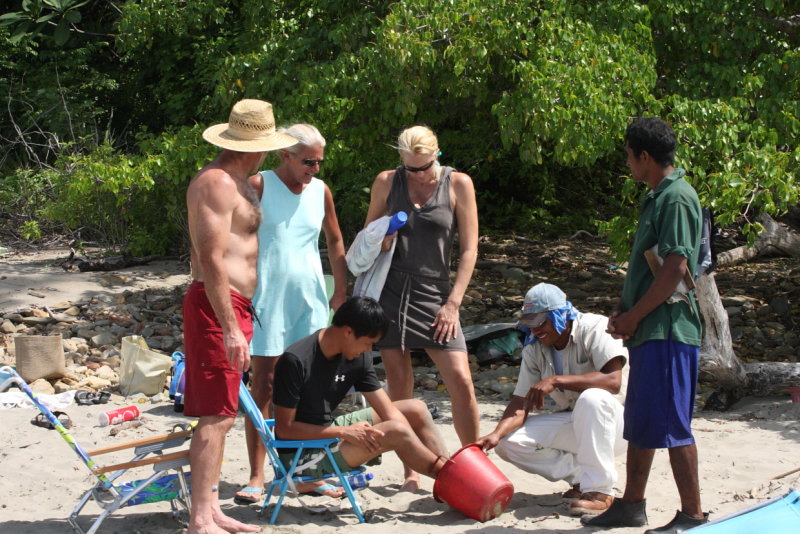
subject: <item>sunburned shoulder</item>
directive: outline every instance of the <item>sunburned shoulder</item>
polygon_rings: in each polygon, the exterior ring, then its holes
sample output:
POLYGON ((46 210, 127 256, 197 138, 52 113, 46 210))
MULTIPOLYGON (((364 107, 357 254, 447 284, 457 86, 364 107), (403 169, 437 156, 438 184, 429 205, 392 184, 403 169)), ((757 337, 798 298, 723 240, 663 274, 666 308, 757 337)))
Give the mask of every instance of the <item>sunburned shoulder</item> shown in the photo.
POLYGON ((376 183, 382 183, 384 184, 390 182, 395 172, 394 168, 390 170, 384 170, 378 174, 375 180, 376 183))
POLYGON ((472 187, 473 182, 470 176, 465 173, 459 172, 451 172, 451 183, 456 187, 472 187))
POLYGON ((202 186, 207 185, 212 185, 222 187, 236 187, 235 181, 227 171, 217 167, 207 167, 200 170, 196 175, 192 181, 192 185, 202 186))

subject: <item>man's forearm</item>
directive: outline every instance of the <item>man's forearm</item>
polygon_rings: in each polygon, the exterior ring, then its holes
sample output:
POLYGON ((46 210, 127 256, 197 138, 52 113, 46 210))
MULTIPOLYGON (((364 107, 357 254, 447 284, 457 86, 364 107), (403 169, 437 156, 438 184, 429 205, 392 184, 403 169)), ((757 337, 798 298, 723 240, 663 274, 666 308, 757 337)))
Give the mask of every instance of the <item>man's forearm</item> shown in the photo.
POLYGON ((230 332, 239 329, 238 321, 234 311, 231 299, 229 278, 227 272, 219 260, 208 259, 202 262, 204 285, 206 293, 217 318, 220 323, 223 332, 230 332))
POLYGON ((683 278, 686 271, 686 258, 676 254, 669 254, 656 274, 654 280, 644 295, 634 305, 628 312, 639 322, 656 308, 664 302, 672 295, 683 278))
POLYGON ((603 389, 613 394, 617 394, 620 390, 621 378, 621 373, 605 373, 596 371, 580 375, 558 375, 553 378, 553 385, 558 388, 565 389, 570 391, 581 392, 593 388, 603 389))
POLYGON ((281 440, 301 440, 324 439, 330 439, 341 438, 343 435, 342 431, 343 427, 317 425, 295 421, 289 422, 279 422, 276 426, 276 433, 281 440))

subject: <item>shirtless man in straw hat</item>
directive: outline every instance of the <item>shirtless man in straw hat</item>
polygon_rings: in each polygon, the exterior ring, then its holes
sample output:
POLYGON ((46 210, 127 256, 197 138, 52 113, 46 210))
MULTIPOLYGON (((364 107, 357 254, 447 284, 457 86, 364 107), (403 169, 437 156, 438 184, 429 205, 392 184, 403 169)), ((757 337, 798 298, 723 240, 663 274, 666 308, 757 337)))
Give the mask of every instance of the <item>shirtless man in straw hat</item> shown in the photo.
POLYGON ((250 300, 256 287, 257 231, 261 218, 258 198, 247 179, 259 169, 267 151, 282 149, 297 144, 293 137, 276 132, 271 103, 258 100, 242 100, 234 105, 228 122, 210 127, 202 133, 205 140, 223 149, 217 158, 200 170, 192 180, 187 191, 188 223, 191 242, 191 258, 193 281, 184 297, 183 309, 186 358, 185 415, 200 417, 190 446, 190 463, 192 475, 192 502, 188 532, 192 534, 218 534, 228 532, 258 532, 259 526, 244 524, 223 514, 219 504, 218 487, 225 437, 232 426, 238 407, 238 392, 241 375, 250 366, 249 343, 253 331, 250 300))

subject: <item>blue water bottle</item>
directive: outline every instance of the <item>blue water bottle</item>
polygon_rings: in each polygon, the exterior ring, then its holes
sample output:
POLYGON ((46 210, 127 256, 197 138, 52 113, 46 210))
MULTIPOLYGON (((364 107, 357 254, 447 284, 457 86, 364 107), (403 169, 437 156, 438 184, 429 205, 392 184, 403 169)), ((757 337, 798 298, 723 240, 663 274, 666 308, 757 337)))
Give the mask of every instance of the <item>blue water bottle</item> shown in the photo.
POLYGON ((386 235, 392 235, 398 230, 407 222, 408 218, 408 213, 401 211, 399 211, 392 216, 390 220, 389 226, 387 230, 386 235))
POLYGON ((374 478, 374 473, 358 473, 347 478, 350 485, 353 490, 359 490, 365 488, 369 485, 369 481, 374 478))

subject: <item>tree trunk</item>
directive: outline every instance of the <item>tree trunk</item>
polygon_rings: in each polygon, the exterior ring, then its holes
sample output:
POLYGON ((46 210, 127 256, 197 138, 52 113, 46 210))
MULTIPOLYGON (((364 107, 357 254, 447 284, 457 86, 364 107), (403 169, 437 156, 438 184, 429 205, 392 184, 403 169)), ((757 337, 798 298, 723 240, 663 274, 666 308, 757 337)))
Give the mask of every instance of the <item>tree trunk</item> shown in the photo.
POLYGON ((800 235, 785 228, 767 214, 761 214, 757 219, 764 227, 764 231, 761 233, 752 247, 743 246, 718 254, 717 263, 718 267, 734 265, 751 259, 761 255, 773 255, 800 256, 800 235))
MULTIPOLYGON (((713 273, 700 276, 696 282, 696 294, 699 308, 704 320, 704 333, 700 351, 699 380, 712 385, 717 391, 708 401, 707 407, 725 409, 744 395, 763 396, 786 395, 788 386, 800 386, 800 363, 771 362, 742 364, 733 351, 728 316, 722 304, 713 273)), ((800 256, 800 235, 787 230, 765 213, 757 218, 765 228, 753 247, 741 247, 718 254, 718 266, 730 266, 761 255, 776 254, 800 256)))
POLYGON ((728 316, 723 306, 718 289, 716 285, 714 273, 701 275, 697 280, 695 289, 699 309, 704 321, 704 327, 703 338, 700 350, 699 380, 712 383, 716 388, 726 390, 738 390, 744 386, 746 379, 745 369, 734 352, 731 337, 728 316))

